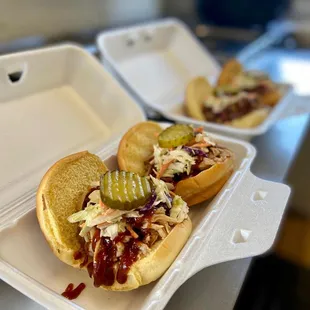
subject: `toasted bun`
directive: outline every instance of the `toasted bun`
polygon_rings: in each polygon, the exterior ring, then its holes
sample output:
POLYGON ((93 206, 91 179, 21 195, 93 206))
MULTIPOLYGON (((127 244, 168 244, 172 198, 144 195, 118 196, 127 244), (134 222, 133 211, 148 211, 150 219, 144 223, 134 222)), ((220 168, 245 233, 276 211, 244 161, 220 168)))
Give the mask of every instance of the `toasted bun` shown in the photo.
MULTIPOLYGON (((82 202, 89 189, 92 182, 99 180, 101 174, 107 171, 107 169, 100 158, 87 152, 81 152, 62 159, 52 166, 45 175, 42 180, 37 193, 37 216, 41 229, 54 253, 60 260, 76 268, 80 268, 80 264, 83 259, 79 260, 74 260, 73 256, 76 251, 80 250, 81 245, 80 241, 78 224, 69 223, 67 219, 70 215, 82 209, 82 202)), ((169 267, 183 247, 187 240, 192 230, 192 224, 189 218, 182 223, 175 226, 170 233, 164 240, 156 242, 149 253, 144 257, 132 265, 128 274, 128 279, 125 284, 114 283, 114 285, 108 287, 102 286, 105 290, 122 291, 131 290, 143 285, 150 283, 160 277, 169 267)))
POLYGON ((208 169, 201 172, 197 175, 193 177, 188 178, 177 183, 175 193, 181 196, 186 201, 189 206, 197 204, 209 199, 216 195, 224 185, 232 173, 234 164, 233 163, 233 158, 229 157, 222 163, 218 163, 208 169))
POLYGON ((268 92, 262 96, 260 96, 260 99, 263 104, 269 106, 273 107, 274 106, 278 103, 282 96, 281 95, 280 91, 276 88, 274 88, 274 89, 268 92))
POLYGON ((185 98, 185 102, 186 110, 189 116, 196 119, 201 120, 205 120, 204 113, 203 115, 202 108, 202 103, 212 91, 212 88, 208 81, 203 77, 197 77, 193 79, 192 79, 188 85, 186 91, 185 98))
POLYGON ((252 128, 257 126, 263 122, 267 117, 269 113, 269 109, 267 108, 260 108, 262 109, 255 110, 249 113, 242 117, 236 119, 230 122, 225 123, 234 127, 241 128, 252 128))
POLYGON ((150 253, 132 265, 128 274, 128 278, 126 284, 119 284, 116 280, 113 285, 108 287, 104 286, 101 287, 107 290, 118 291, 126 291, 135 289, 140 286, 148 284, 162 276, 164 273, 170 266, 176 258, 191 234, 192 228, 191 220, 188 218, 181 223, 176 225, 165 239, 157 242, 153 245, 150 253))
POLYGON ((237 75, 243 72, 243 68, 241 64, 235 59, 231 59, 225 64, 219 77, 217 82, 217 86, 221 86, 230 85, 233 80, 235 77, 237 75))
POLYGON ((60 260, 74 267, 78 268, 82 260, 73 260, 74 253, 80 249, 80 241, 78 224, 72 224, 68 222, 67 218, 72 214, 82 209, 82 204, 81 199, 83 199, 90 188, 91 183, 100 179, 100 175, 108 170, 100 158, 86 151, 71 155, 60 160, 51 167, 44 176, 38 188, 36 199, 36 205, 37 217, 42 231, 54 253, 60 260))
POLYGON ((157 123, 148 121, 149 122, 141 122, 129 129, 122 139, 119 145, 117 157, 118 161, 119 168, 122 170, 129 171, 137 173, 141 175, 145 175, 147 171, 147 167, 144 163, 152 156, 153 152, 153 145, 157 143, 157 138, 162 129, 157 123))

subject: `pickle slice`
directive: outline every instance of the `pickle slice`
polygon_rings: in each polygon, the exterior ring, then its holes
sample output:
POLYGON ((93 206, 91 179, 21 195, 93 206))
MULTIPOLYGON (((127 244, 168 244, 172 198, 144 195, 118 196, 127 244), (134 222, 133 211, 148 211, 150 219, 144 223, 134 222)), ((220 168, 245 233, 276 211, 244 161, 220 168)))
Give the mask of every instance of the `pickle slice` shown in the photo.
POLYGON ((101 176, 100 185, 100 194, 102 202, 109 207, 113 209, 123 210, 125 211, 134 209, 145 204, 151 195, 152 188, 150 182, 146 177, 142 177, 137 174, 131 172, 121 171, 109 171, 101 176))
POLYGON ((158 138, 158 142, 160 147, 167 148, 178 147, 176 146, 184 145, 191 141, 194 137, 194 131, 192 127, 188 125, 182 124, 177 124, 169 127, 163 131, 161 133, 158 138))

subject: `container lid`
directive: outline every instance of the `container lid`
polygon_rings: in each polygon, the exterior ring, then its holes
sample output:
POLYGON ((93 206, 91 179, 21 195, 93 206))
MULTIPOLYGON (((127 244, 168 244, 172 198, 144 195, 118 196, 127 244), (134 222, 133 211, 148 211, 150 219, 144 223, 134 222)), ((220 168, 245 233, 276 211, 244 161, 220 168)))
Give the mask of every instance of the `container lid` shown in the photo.
POLYGON ((181 105, 184 99, 184 91, 189 81, 196 76, 206 76, 211 82, 215 81, 220 72, 221 67, 213 56, 193 34, 187 26, 179 20, 174 18, 169 18, 154 22, 118 29, 109 30, 101 33, 98 37, 97 42, 104 59, 108 61, 119 75, 146 104, 159 111, 164 113, 181 105))
POLYGON ((80 47, 73 45, 64 45, 13 54, 0 57, 0 142, 1 146, 0 159, 0 214, 7 212, 14 207, 16 200, 22 200, 29 195, 34 195, 36 187, 44 174, 51 165, 59 159, 71 153, 86 150, 95 153, 101 149, 110 141, 124 132, 135 123, 144 120, 145 116, 141 109, 130 96, 101 65, 98 61, 80 47))

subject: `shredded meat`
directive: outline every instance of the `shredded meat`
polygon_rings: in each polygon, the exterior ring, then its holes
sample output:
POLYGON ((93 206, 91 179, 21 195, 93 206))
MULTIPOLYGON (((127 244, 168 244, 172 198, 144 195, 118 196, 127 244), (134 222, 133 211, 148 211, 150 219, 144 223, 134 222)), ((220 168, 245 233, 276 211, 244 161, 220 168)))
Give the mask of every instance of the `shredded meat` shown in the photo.
POLYGON ((213 154, 215 158, 216 157, 219 156, 221 153, 220 149, 219 149, 215 147, 211 147, 210 150, 213 154))
POLYGON ((199 165, 199 169, 201 170, 205 170, 211 167, 215 164, 217 163, 212 159, 208 158, 204 158, 202 162, 199 165))
POLYGON ((207 121, 219 123, 223 123, 228 122, 243 116, 253 111, 258 108, 259 108, 260 104, 257 98, 255 97, 247 97, 241 99, 237 102, 228 106, 225 108, 220 112, 213 112, 212 108, 210 107, 203 106, 203 112, 207 121))
POLYGON ((159 236, 158 232, 154 230, 149 230, 148 234, 145 236, 142 242, 146 244, 148 247, 152 247, 153 244, 158 240, 159 236))
POLYGON ((261 82, 256 86, 252 88, 247 88, 243 90, 250 93, 255 93, 261 95, 263 95, 269 92, 271 88, 271 85, 267 82, 261 82))

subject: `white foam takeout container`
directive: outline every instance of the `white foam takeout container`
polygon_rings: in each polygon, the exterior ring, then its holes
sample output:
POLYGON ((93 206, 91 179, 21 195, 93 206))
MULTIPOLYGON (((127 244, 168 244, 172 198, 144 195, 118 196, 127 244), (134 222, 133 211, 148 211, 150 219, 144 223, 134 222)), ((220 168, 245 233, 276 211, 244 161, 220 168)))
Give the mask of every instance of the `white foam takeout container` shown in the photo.
POLYGON ((212 200, 190 209, 194 229, 189 240, 173 264, 161 279, 151 284, 130 292, 109 292, 93 287, 87 272, 78 270, 64 264, 54 256, 41 232, 36 218, 35 205, 35 193, 41 178, 50 165, 60 158, 70 153, 86 149, 99 155, 111 169, 116 168, 116 154, 119 136, 134 123, 144 120, 144 115, 131 98, 91 56, 76 46, 66 45, 0 57, 0 142, 2 146, 0 159, 0 278, 47 308, 56 309, 162 309, 176 290, 187 279, 205 267, 225 261, 257 255, 269 249, 273 242, 281 220, 290 191, 286 185, 265 181, 254 176, 250 171, 250 166, 255 156, 255 150, 249 143, 222 136, 215 136, 221 144, 231 148, 235 153, 235 172, 218 195, 212 200), (87 287, 78 298, 71 302, 59 295, 71 281, 76 285, 83 281, 87 287), (20 79, 14 83, 10 79, 19 75, 20 79))
POLYGON ((220 66, 208 51, 198 40, 185 24, 175 18, 170 18, 159 21, 126 28, 110 30, 103 32, 98 36, 97 41, 104 64, 109 67, 112 72, 139 97, 146 106, 159 112, 167 118, 175 121, 191 123, 203 126, 211 131, 248 140, 255 136, 263 134, 279 119, 310 111, 310 106, 301 109, 295 104, 291 86, 287 84, 278 84, 284 97, 272 111, 264 122, 255 128, 242 129, 229 126, 196 120, 187 116, 184 107, 184 95, 186 87, 190 80, 197 76, 206 76, 210 82, 215 81, 221 70, 220 66))

